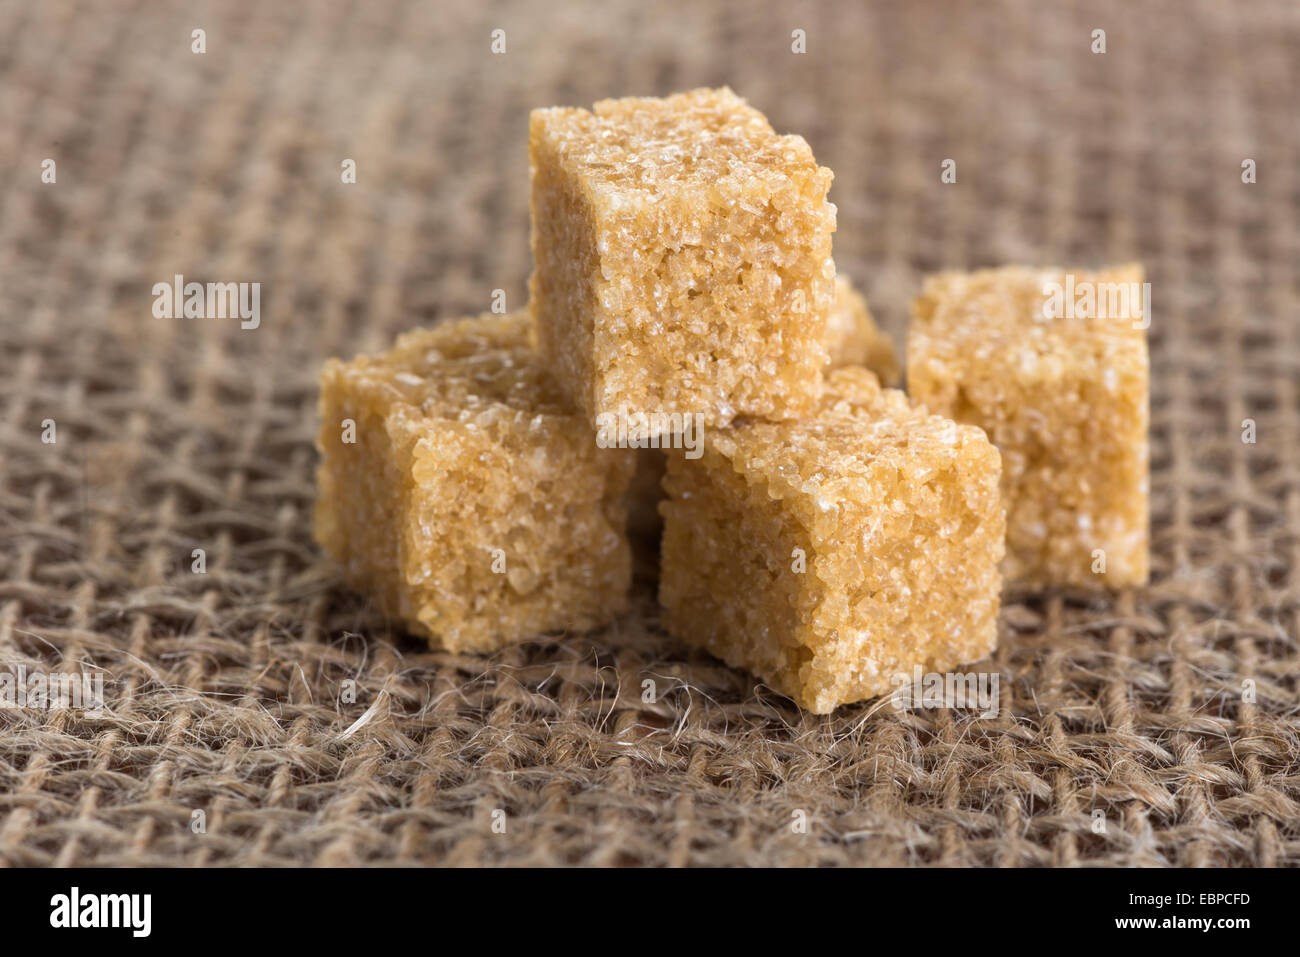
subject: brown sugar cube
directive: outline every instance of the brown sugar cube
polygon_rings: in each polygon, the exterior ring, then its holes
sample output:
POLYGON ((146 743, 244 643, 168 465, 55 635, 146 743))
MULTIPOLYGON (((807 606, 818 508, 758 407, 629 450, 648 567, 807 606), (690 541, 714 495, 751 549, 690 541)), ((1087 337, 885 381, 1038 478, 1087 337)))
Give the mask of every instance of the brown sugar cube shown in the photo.
POLYGON ((889 386, 898 383, 900 368, 893 341, 877 325, 864 298, 853 286, 847 278, 841 275, 836 278, 835 298, 827 319, 825 338, 831 369, 852 365, 861 365, 875 373, 884 385, 889 386))
POLYGON ((625 495, 634 461, 627 453, 597 448, 589 424, 566 408, 559 389, 530 344, 530 317, 523 313, 466 319, 406 334, 386 354, 326 363, 321 379, 318 496, 315 515, 315 538, 341 563, 347 582, 372 596, 383 611, 447 650, 488 650, 553 629, 585 629, 601 625, 625 609, 631 574, 625 495))
POLYGON ((802 137, 777 135, 762 114, 727 89, 704 89, 660 99, 638 98, 600 101, 592 110, 556 108, 533 111, 530 124, 532 250, 531 303, 541 351, 578 408, 591 420, 604 413, 702 414, 709 425, 725 424, 738 414, 778 419, 797 416, 815 405, 827 356, 822 336, 835 285, 831 247, 836 208, 825 200, 833 174, 819 165, 802 137))
MULTIPOLYGON (((833 369, 848 365, 861 365, 875 373, 885 386, 896 383, 899 377, 899 366, 892 340, 877 327, 864 299, 845 276, 837 276, 835 300, 828 314, 825 341, 833 369)), ((637 468, 629 490, 629 527, 638 537, 658 539, 663 525, 657 510, 663 495, 661 481, 665 471, 665 454, 661 449, 644 448, 637 451, 637 468)))
POLYGON ((983 428, 1002 452, 1004 493, 1008 515, 1006 579, 1036 585, 1135 585, 1148 579, 1148 356, 1145 330, 1150 318, 1140 264, 1093 272, 1015 267, 931 276, 914 306, 907 347, 908 387, 913 399, 935 412, 983 428))
POLYGON ((937 672, 987 655, 995 645, 1005 527, 999 492, 1000 456, 981 431, 914 408, 900 391, 882 389, 874 375, 858 366, 832 372, 817 408, 796 423, 747 422, 707 433, 703 457, 693 462, 677 451, 668 456, 660 596, 669 633, 755 675, 817 714, 892 690, 917 665, 937 672))

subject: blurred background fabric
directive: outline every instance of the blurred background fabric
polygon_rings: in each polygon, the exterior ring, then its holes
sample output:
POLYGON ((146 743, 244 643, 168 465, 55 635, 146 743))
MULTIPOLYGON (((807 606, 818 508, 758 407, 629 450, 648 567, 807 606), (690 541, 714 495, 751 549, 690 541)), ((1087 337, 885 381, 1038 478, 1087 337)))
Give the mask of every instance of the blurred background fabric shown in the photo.
POLYGON ((714 3, 83 2, 0 0, 0 667, 105 674, 103 710, 0 709, 0 862, 7 864, 692 864, 1275 865, 1300 863, 1300 8, 1293 2, 714 3), (641 565, 633 615, 597 634, 540 639, 485 658, 428 651, 344 589, 310 540, 317 372, 324 358, 384 348, 398 331, 489 308, 495 289, 522 307, 529 269, 527 119, 530 108, 725 84, 746 97, 781 131, 801 133, 835 174, 836 258, 901 347, 910 302, 927 271, 1013 262, 1086 266, 1142 259, 1152 286, 1152 585, 1111 594, 1008 594, 993 669, 1001 675, 1001 712, 895 711, 872 702, 813 717, 746 675, 681 647, 658 630, 650 562, 641 565), (155 318, 152 286, 184 280, 262 283, 261 322, 155 318), (956 161, 957 183, 940 182, 944 160, 956 161))

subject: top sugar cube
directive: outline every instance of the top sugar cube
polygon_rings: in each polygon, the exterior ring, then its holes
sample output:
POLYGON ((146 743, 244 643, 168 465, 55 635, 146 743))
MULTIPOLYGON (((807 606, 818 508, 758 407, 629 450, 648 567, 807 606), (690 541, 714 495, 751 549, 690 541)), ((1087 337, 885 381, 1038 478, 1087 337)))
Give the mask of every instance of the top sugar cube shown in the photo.
POLYGON ((818 399, 827 358, 823 337, 836 277, 830 249, 837 211, 826 199, 833 173, 817 164, 807 143, 799 136, 777 135, 761 113, 726 88, 698 90, 661 99, 637 98, 599 101, 592 110, 556 108, 533 111, 530 126, 532 245, 534 265, 529 292, 540 348, 580 411, 591 418, 632 413, 701 414, 709 425, 724 425, 737 415, 786 420, 808 412, 818 399))

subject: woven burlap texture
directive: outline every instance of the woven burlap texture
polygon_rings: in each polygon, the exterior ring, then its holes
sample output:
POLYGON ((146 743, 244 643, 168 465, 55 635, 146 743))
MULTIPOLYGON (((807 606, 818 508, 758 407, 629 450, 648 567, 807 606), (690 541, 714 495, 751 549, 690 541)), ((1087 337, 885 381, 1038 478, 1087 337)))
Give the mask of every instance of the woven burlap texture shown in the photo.
POLYGON ((503 4, 73 3, 12 0, 0 12, 0 665, 36 672, 89 670, 107 675, 105 710, 0 710, 0 861, 11 865, 640 864, 1280 865, 1300 863, 1300 123, 1300 8, 1289 2, 746 4, 503 4), (801 132, 835 174, 836 258, 899 342, 922 275, 933 270, 1015 262, 1083 265, 1142 259, 1152 283, 1152 585, 1113 594, 1008 594, 993 669, 1002 676, 1000 713, 850 707, 820 718, 661 633, 647 567, 641 568, 633 615, 600 633, 537 640, 485 658, 429 652, 346 591, 310 541, 317 371, 324 357, 382 348, 401 330, 488 308, 496 288, 522 306, 529 269, 526 134, 529 108, 727 83, 765 112, 779 130, 801 132), (153 283, 194 280, 262 283, 262 323, 153 317, 153 283), (956 161, 957 183, 940 182, 943 160, 956 161), (194 548, 206 550, 206 575, 192 572, 194 548), (356 161, 357 183, 341 182, 343 160, 356 161), (793 30, 805 30, 807 53, 792 53, 793 30))

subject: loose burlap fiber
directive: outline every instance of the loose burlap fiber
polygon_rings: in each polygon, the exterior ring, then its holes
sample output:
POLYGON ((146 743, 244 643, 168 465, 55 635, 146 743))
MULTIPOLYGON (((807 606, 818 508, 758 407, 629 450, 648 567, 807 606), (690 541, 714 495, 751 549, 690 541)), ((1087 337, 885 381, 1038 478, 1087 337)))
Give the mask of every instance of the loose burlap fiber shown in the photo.
POLYGON ((746 4, 567 4, 0 2, 0 660, 7 669, 104 673, 105 709, 0 710, 0 860, 10 865, 657 864, 1279 865, 1300 862, 1300 122, 1300 8, 1291 2, 746 4), (1002 676, 999 714, 850 706, 827 718, 805 714, 749 676, 682 648, 660 631, 648 567, 642 567, 633 615, 598 634, 549 637, 486 658, 429 652, 344 589, 310 540, 317 370, 325 357, 381 348, 400 330, 488 308, 495 289, 522 306, 528 269, 526 119, 529 108, 726 83, 764 110, 779 130, 803 133, 835 175, 836 257, 896 338, 926 271, 1012 262, 1088 265, 1142 259, 1152 284, 1152 585, 1114 594, 1008 594, 997 655, 976 667, 1002 676), (262 282, 262 323, 154 317, 152 285, 179 275, 196 282, 262 282), (955 160, 957 183, 940 183, 943 160, 955 160), (356 161, 356 184, 340 182, 343 160, 356 161), (492 30, 505 30, 506 53, 491 53, 492 30), (807 53, 792 53, 792 31, 805 30, 807 53))

